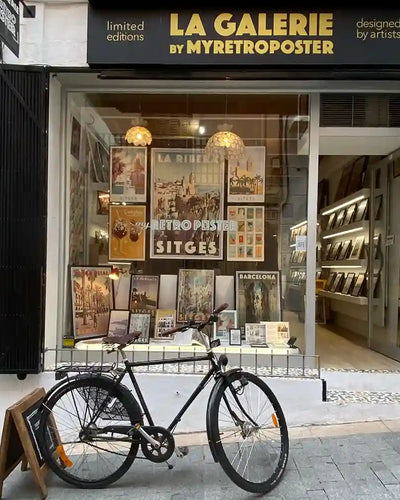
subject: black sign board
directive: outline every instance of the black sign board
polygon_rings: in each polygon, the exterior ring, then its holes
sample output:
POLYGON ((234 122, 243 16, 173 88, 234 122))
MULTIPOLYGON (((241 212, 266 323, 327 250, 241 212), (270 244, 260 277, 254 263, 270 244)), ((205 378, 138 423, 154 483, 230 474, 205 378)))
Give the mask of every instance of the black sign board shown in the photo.
POLYGON ((0 0, 0 40, 4 42, 7 47, 18 57, 19 55, 19 0, 0 0))
POLYGON ((357 9, 329 10, 322 8, 309 11, 288 11, 284 9, 269 11, 247 11, 227 10, 203 11, 199 9, 166 11, 149 10, 107 9, 89 5, 88 20, 88 44, 87 61, 89 65, 122 65, 145 64, 194 65, 372 65, 400 65, 400 9, 357 9))

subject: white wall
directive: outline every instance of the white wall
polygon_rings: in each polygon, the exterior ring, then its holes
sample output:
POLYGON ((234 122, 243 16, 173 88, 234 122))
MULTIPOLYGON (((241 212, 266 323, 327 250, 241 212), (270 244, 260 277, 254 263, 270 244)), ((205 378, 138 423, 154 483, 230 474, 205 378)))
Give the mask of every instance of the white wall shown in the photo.
POLYGON ((32 65, 65 66, 79 67, 87 66, 86 58, 87 42, 87 15, 88 5, 87 1, 67 2, 54 0, 28 3, 36 6, 36 18, 23 18, 22 13, 22 5, 20 20, 20 54, 19 59, 5 47, 4 53, 4 62, 9 64, 32 65))

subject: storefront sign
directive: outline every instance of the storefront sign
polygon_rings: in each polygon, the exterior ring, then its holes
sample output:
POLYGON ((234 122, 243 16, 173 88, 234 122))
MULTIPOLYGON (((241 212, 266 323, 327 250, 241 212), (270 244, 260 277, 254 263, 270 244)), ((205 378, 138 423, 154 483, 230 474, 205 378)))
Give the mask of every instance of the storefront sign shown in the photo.
POLYGON ((18 0, 0 0, 0 39, 18 58, 19 54, 19 9, 18 0))
POLYGON ((88 27, 88 65, 164 64, 188 64, 192 65, 211 64, 223 65, 314 64, 370 64, 383 65, 400 63, 398 44, 400 37, 400 9, 364 10, 278 11, 237 11, 233 10, 219 11, 145 11, 101 9, 89 4, 88 27))

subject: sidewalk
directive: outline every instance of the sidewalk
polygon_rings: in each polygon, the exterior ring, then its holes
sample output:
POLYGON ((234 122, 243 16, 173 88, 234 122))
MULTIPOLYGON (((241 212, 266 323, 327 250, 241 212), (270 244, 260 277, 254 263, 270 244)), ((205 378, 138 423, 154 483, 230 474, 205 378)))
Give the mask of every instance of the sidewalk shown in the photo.
MULTIPOLYGON (((346 424, 290 428, 290 456, 288 466, 281 482, 273 491, 263 497, 269 500, 367 500, 400 499, 400 419, 346 424)), ((177 445, 190 444, 189 456, 180 459, 174 455, 171 460, 175 468, 168 470, 166 464, 155 464, 142 460, 136 460, 126 475, 107 489, 99 490, 79 490, 61 481, 51 472, 46 480, 49 488, 48 500, 129 500, 133 499, 148 500, 248 500, 261 497, 244 492, 234 485, 218 465, 213 462, 206 442, 205 434, 176 435, 177 445)), ((4 482, 3 500, 28 500, 41 498, 30 473, 17 470, 4 482)))

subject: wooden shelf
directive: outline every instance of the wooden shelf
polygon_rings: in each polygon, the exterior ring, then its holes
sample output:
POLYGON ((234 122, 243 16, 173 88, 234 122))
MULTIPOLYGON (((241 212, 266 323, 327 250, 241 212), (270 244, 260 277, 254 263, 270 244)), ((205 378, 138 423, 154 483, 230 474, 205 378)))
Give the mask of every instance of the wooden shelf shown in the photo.
POLYGON ((369 198, 370 194, 370 189, 368 188, 364 188, 335 202, 323 208, 322 211, 324 213, 328 211, 335 211, 338 207, 342 208, 342 205, 347 203, 350 205, 353 200, 357 198, 363 197, 364 198, 369 198))
POLYGON ((339 293, 326 291, 327 290, 321 290, 317 295, 322 296, 330 299, 342 301, 359 305, 368 305, 368 298, 366 297, 358 297, 339 293))

